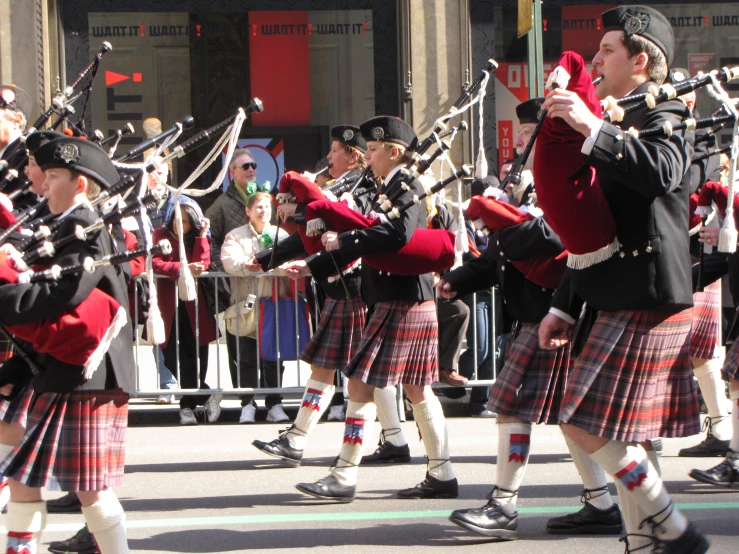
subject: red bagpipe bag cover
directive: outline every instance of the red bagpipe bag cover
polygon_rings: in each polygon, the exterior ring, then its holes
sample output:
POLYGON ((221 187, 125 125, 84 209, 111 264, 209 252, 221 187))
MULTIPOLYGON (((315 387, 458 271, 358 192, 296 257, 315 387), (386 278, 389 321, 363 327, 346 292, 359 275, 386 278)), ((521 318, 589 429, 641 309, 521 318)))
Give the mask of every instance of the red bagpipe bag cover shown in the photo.
MULTIPOLYGON (((127 316, 125 309, 118 304, 115 299, 99 289, 94 288, 89 296, 79 304, 61 315, 50 317, 31 323, 16 325, 7 325, 6 329, 15 336, 30 343, 36 352, 49 355, 65 363, 82 366, 87 370, 92 371, 97 367, 109 347, 111 342, 126 324, 127 316)), ((10 258, 4 253, 0 253, 0 284, 17 283, 19 273, 11 264, 10 258)))
MULTIPOLYGON (((616 226, 606 200, 596 178, 595 170, 584 162, 584 157, 581 151, 585 137, 560 118, 545 117, 537 139, 534 161, 534 178, 539 206, 547 217, 547 221, 558 236, 569 253, 567 265, 578 270, 606 260, 618 251, 619 246, 616 235, 616 226)), ((602 109, 583 58, 574 52, 564 52, 558 63, 570 76, 566 89, 576 93, 596 117, 602 118, 602 109)))
MULTIPOLYGON (((470 201, 465 213, 473 223, 480 219, 494 233, 534 219, 534 216, 509 203, 503 202, 491 197, 475 196, 470 201)), ((517 269, 530 281, 538 285, 552 290, 558 286, 566 270, 567 250, 563 250, 557 257, 538 257, 521 260, 511 261, 512 265, 517 269)))
MULTIPOLYGON (((379 254, 363 255, 362 262, 380 271, 401 275, 419 275, 432 272, 439 272, 449 268, 454 264, 455 254, 455 234, 447 230, 416 228, 410 241, 396 252, 379 254)), ((310 203, 306 210, 306 219, 309 223, 320 218, 339 233, 354 230, 359 230, 382 224, 382 219, 363 215, 351 209, 345 201, 335 202, 325 199, 310 203)), ((307 237, 312 240, 317 237, 307 237)))
MULTIPOLYGON (((697 206, 694 210, 691 205, 691 229, 696 226, 692 224, 696 215, 699 218, 697 223, 700 223, 700 214, 709 215, 712 211, 712 203, 715 203, 718 210, 722 218, 725 217, 728 201, 728 187, 721 184, 715 181, 706 181, 702 187, 698 195, 697 206)), ((735 224, 739 227, 739 203, 735 194, 733 202, 735 224)))

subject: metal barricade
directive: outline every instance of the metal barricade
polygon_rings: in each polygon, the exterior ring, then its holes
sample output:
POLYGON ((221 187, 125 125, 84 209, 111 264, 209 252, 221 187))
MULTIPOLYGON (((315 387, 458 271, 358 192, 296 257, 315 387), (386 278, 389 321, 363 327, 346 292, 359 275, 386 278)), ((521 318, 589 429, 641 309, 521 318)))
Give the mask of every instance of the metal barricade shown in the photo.
MULTIPOLYGON (((306 374, 306 363, 299 360, 284 363, 287 385, 284 380, 277 361, 277 387, 242 387, 240 366, 242 354, 240 340, 235 341, 236 384, 231 380, 230 355, 226 343, 225 321, 222 313, 214 317, 218 330, 216 340, 210 344, 209 349, 215 356, 210 355, 207 373, 208 384, 213 388, 168 389, 160 387, 159 377, 162 358, 156 350, 161 350, 142 338, 142 331, 145 325, 140 324, 135 326, 136 391, 134 397, 154 397, 165 394, 190 395, 199 395, 219 393, 230 396, 276 394, 297 397, 301 396, 310 371, 306 374), (151 386, 153 372, 156 376, 155 386, 151 386)), ((492 353, 493 379, 478 379, 477 321, 476 314, 478 299, 475 293, 468 325, 473 326, 473 343, 466 346, 473 351, 475 371, 467 386, 491 386, 497 377, 498 372, 496 351, 492 353)), ((273 275, 256 273, 247 277, 235 277, 223 272, 206 272, 194 279, 215 279, 215 306, 219 305, 219 293, 218 280, 261 279, 276 279, 273 275)), ((486 337, 496 349, 497 330, 496 325, 496 312, 498 305, 498 289, 490 289, 491 299, 487 320, 491 323, 486 331, 486 337)), ((295 286, 293 291, 295 326, 295 349, 300 352, 299 294, 295 286)), ((178 350, 180 345, 180 328, 177 312, 180 300, 175 285, 174 292, 174 337, 178 350)), ((255 359, 257 376, 261 374, 262 362, 258 354, 261 350, 260 334, 257 330, 254 338, 256 342, 255 359)), ((279 309, 276 309, 276 327, 275 331, 278 351, 280 351, 279 336, 279 309)), ((257 321, 261 318, 261 299, 256 297, 254 305, 257 321)), ((200 343, 200 322, 196 316, 195 323, 195 342, 200 343)), ((174 368, 169 368, 179 384, 181 380, 179 364, 174 368)), ((132 320, 139 321, 139 304, 134 302, 132 320)), ((235 294, 235 304, 240 307, 245 299, 240 298, 238 285, 235 294)), ((195 301, 195 312, 198 313, 199 304, 205 300, 198 295, 195 301)), ((196 367, 200 367, 200 348, 196 348, 196 367)), ((434 383, 434 387, 444 388, 450 386, 443 383, 434 383)), ((140 276, 134 282, 137 289, 143 280, 140 276)), ((317 320, 319 315, 317 309, 311 315, 317 320)), ((240 322, 237 316, 237 336, 240 322)), ((279 300, 279 287, 274 287, 277 292, 279 300)), ((179 349, 177 355, 179 361, 179 349)))

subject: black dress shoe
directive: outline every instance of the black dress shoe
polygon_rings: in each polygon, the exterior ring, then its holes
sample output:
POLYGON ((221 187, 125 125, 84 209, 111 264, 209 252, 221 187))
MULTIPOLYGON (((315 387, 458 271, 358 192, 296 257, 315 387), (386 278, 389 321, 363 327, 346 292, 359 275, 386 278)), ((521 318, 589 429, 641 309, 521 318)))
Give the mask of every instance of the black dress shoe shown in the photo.
POLYGON ((728 488, 739 486, 739 461, 736 454, 730 451, 733 456, 727 458, 722 462, 713 468, 706 470, 693 469, 689 474, 690 477, 698 481, 712 485, 728 488))
POLYGON ((709 542, 693 523, 689 523, 687 528, 678 538, 671 540, 664 540, 657 538, 654 544, 653 554, 703 554, 708 551, 710 544, 709 542))
POLYGON ((49 543, 48 550, 53 553, 60 554, 74 553, 79 554, 94 554, 99 552, 93 535, 89 531, 86 525, 81 529, 72 537, 63 541, 53 541, 49 543))
POLYGON ((410 499, 435 498, 457 498, 458 494, 458 483, 456 478, 444 481, 439 480, 428 474, 427 471, 426 478, 420 483, 412 488, 400 490, 397 494, 397 498, 410 499))
POLYGON ((347 486, 339 484, 334 474, 330 474, 314 483, 300 483, 295 487, 302 492, 320 499, 331 500, 343 503, 349 503, 354 500, 356 493, 356 486, 347 486))
POLYGON ((361 457, 360 465, 408 463, 411 461, 409 446, 406 444, 402 446, 396 446, 387 441, 382 441, 373 454, 361 457))
POLYGON ((76 493, 72 492, 53 500, 48 500, 46 503, 48 513, 81 513, 81 503, 76 493))
POLYGON ((492 498, 487 504, 480 508, 463 510, 455 510, 451 515, 449 519, 454 523, 480 534, 490 537, 494 537, 509 540, 514 540, 518 538, 517 525, 517 519, 518 515, 516 511, 510 516, 506 514, 496 499, 492 498))
POLYGON ((294 467, 300 466, 302 459, 303 451, 295 448, 291 446, 287 437, 287 433, 283 433, 276 439, 270 442, 266 442, 258 440, 253 441, 252 445, 261 451, 267 454, 281 459, 286 462, 289 466, 294 467))
POLYGON ((586 501, 584 507, 577 512, 554 518, 548 519, 546 530, 552 534, 570 534, 575 535, 584 534, 617 535, 623 532, 623 527, 620 509, 616 504, 604 510, 596 508, 586 501))
POLYGON ((702 442, 695 446, 681 449, 678 453, 678 456, 683 457, 722 457, 726 456, 729 449, 730 440, 719 440, 713 435, 709 433, 702 442))

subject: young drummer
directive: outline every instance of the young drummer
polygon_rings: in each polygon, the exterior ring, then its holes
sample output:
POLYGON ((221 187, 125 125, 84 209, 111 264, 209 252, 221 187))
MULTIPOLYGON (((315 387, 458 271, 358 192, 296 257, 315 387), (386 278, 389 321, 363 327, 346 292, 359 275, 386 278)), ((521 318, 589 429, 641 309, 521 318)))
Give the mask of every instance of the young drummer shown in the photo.
MULTIPOLYGON (((369 308, 369 318, 356 353, 343 372, 349 379, 349 402, 341 452, 330 474, 317 482, 298 484, 298 490, 319 498, 349 502, 354 499, 363 438, 369 435, 377 413, 372 399, 374 389, 402 383, 413 406, 413 412, 429 458, 429 469, 425 480, 415 487, 398 492, 400 498, 452 498, 457 496, 458 488, 449 457, 446 425, 441 405, 429 386, 438 379, 437 363, 438 331, 431 275, 403 276, 380 272, 365 261, 362 266, 362 295, 369 308)), ((361 230, 342 233, 325 232, 321 240, 340 268, 364 255, 396 252, 408 242, 416 229, 426 227, 425 212, 417 204, 391 222, 361 230)), ((374 174, 385 181, 381 189, 389 198, 401 190, 401 169, 409 159, 408 153, 418 141, 413 129, 403 121, 390 116, 378 116, 367 121, 359 127, 368 145, 366 159, 374 174)), ((311 273, 319 280, 335 273, 334 262, 326 252, 284 266, 291 277, 298 278, 311 273)), ((404 204, 424 191, 415 178, 398 197, 396 205, 404 204)))
MULTIPOLYGON (((41 372, 33 377, 33 397, 28 415, 26 430, 20 443, 0 465, 0 471, 10 479, 11 499, 8 505, 8 548, 34 553, 45 524, 46 509, 41 497, 41 487, 78 493, 86 522, 103 554, 128 552, 123 509, 111 488, 122 483, 128 408, 128 392, 134 389, 134 361, 129 318, 112 340, 103 360, 88 374, 80 366, 64 363, 48 355, 35 357, 41 372)), ((66 137, 48 142, 35 151, 36 162, 46 173, 44 193, 51 211, 64 219, 56 236, 61 237, 74 233, 77 225, 88 227, 99 217, 86 201, 118 181, 118 173, 103 150, 91 142, 66 137)), ((53 315, 61 315, 81 302, 96 288, 112 297, 121 306, 127 306, 127 295, 122 273, 118 267, 99 268, 92 274, 84 272, 68 275, 59 280, 25 284, 9 284, 0 287, 1 318, 7 324, 20 324, 38 321, 53 315)), ((45 264, 66 266, 81 264, 86 257, 99 258, 114 252, 114 241, 104 229, 86 241, 76 240, 58 250, 53 257, 44 259, 45 264)))

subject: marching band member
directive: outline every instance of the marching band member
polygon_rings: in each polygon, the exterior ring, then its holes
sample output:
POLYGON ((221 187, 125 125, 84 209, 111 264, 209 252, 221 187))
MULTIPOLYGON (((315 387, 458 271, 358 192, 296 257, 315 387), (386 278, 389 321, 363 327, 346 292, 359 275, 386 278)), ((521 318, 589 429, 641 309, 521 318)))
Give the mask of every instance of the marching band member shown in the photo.
MULTIPOLYGON (((45 505, 41 498, 41 487, 78 492, 84 516, 102 554, 128 552, 123 509, 111 488, 122 483, 125 438, 128 410, 128 392, 134 389, 134 361, 129 318, 116 336, 101 361, 87 380, 81 366, 64 363, 48 355, 36 357, 43 372, 33 378, 34 392, 25 433, 20 443, 0 464, 0 471, 10 479, 11 499, 8 505, 8 546, 19 551, 36 552, 38 538, 45 525, 45 505)), ((87 208, 87 200, 119 180, 117 172, 104 151, 90 142, 66 137, 50 141, 35 151, 35 159, 47 175, 44 190, 51 212, 66 215, 58 235, 74 234, 75 225, 90 226, 97 218, 97 213, 87 208)), ((20 324, 38 321, 76 306, 96 289, 113 297, 121 307, 127 304, 127 295, 123 277, 116 267, 99 268, 94 274, 82 273, 66 276, 58 281, 0 286, 0 301, 4 323, 20 324)), ((85 257, 98 258, 113 252, 113 239, 103 230, 90 241, 72 241, 45 262, 67 266, 82 263, 85 257)))
MULTIPOLYGON (((584 136, 585 162, 594 168, 616 225, 621 251, 603 262, 581 269, 570 269, 554 296, 552 307, 539 326, 540 346, 553 350, 567 343, 584 300, 598 313, 569 378, 559 416, 564 433, 614 477, 622 503, 629 551, 640 548, 674 552, 704 553, 709 542, 675 507, 644 447, 652 438, 690 436, 699 430, 698 409, 689 358, 692 296, 687 230, 689 190, 681 182, 689 164, 690 150, 680 134, 665 138, 636 139, 621 129, 655 127, 667 122, 677 125, 688 116, 687 108, 679 101, 667 101, 650 110, 641 109, 628 113, 619 126, 598 119, 574 92, 558 89, 551 92, 542 106, 551 118, 561 118, 584 136)), ((595 90, 599 98, 645 92, 653 82, 660 84, 665 80, 674 49, 674 38, 669 21, 658 11, 644 6, 622 6, 604 12, 602 18, 605 34, 593 62, 602 79, 595 90)))
MULTIPOLYGON (((446 425, 441 405, 429 386, 438 378, 437 366, 438 330, 433 295, 431 274, 402 276, 376 270, 365 262, 362 266, 362 295, 370 310, 370 315, 355 355, 343 371, 349 379, 350 398, 341 452, 330 474, 315 483, 300 483, 298 489, 317 498, 351 502, 356 494, 357 470, 360 461, 363 438, 369 434, 376 415, 373 394, 374 389, 402 383, 413 406, 413 412, 429 458, 429 467, 425 480, 415 487, 399 491, 399 498, 455 498, 459 492, 450 461, 446 425)), ((311 273, 319 280, 335 273, 334 261, 342 268, 365 254, 395 253, 410 240, 415 229, 426 227, 425 211, 416 203, 398 219, 365 229, 338 234, 328 231, 322 237, 323 243, 334 259, 324 252, 284 266, 290 276, 298 278, 311 273)), ((408 124, 394 117, 378 116, 363 123, 359 128, 368 144, 366 159, 374 174, 385 181, 381 191, 390 196, 400 187, 403 166, 409 161, 408 153, 417 143, 415 132, 408 124)), ((424 191, 415 178, 398 198, 398 204, 404 204, 424 191)))

